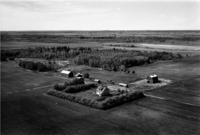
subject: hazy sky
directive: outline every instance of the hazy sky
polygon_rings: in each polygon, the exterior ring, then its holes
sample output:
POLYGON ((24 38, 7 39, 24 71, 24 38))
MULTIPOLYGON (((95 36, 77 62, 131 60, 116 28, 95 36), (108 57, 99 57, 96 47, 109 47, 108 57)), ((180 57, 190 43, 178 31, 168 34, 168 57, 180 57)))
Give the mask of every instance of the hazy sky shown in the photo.
POLYGON ((0 0, 0 30, 200 30, 200 1, 198 0, 153 0, 70 0, 4 0, 0 0))

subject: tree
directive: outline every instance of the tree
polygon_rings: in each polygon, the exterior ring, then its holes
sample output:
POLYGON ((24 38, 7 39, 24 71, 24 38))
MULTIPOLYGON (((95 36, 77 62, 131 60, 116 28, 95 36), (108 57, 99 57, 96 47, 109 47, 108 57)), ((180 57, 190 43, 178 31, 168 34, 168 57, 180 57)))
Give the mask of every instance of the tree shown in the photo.
POLYGON ((84 75, 84 78, 89 78, 89 73, 84 73, 83 77, 84 75))

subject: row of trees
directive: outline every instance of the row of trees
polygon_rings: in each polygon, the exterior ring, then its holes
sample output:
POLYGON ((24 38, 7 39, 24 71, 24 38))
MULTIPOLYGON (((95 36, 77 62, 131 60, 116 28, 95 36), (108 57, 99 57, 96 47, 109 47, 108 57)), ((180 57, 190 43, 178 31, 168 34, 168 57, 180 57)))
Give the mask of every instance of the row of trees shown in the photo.
POLYGON ((49 62, 45 61, 42 61, 44 62, 40 61, 26 60, 19 60, 19 64, 18 62, 19 66, 20 66, 24 68, 29 69, 35 71, 43 72, 48 71, 56 71, 59 67, 55 62, 47 61, 49 62))
POLYGON ((90 48, 86 47, 72 48, 67 47, 63 46, 65 47, 40 47, 24 49, 19 49, 5 50, 1 50, 1 61, 5 61, 9 59, 20 58, 41 58, 50 60, 53 59, 61 59, 72 58, 80 54, 81 53, 89 53, 93 50, 90 48))

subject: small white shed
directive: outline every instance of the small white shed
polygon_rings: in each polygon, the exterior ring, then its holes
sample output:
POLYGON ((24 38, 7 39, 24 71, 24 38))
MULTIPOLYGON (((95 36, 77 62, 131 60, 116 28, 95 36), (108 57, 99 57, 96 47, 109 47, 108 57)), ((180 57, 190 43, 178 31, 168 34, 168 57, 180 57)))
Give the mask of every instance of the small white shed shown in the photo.
POLYGON ((119 83, 119 86, 126 87, 127 89, 128 85, 128 84, 123 83, 119 83))
POLYGON ((67 75, 67 77, 73 77, 73 72, 68 70, 62 70, 61 73, 67 75))

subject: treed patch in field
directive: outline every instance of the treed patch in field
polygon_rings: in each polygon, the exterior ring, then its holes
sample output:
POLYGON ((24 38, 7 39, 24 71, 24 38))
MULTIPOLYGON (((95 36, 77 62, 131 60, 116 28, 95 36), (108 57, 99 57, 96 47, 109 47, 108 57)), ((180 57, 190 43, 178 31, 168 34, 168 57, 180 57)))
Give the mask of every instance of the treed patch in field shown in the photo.
MULTIPOLYGON (((67 59, 71 59, 75 64, 80 65, 87 65, 93 67, 98 67, 102 68, 106 70, 115 71, 127 71, 127 68, 151 63, 158 60, 166 60, 177 59, 182 58, 182 55, 177 53, 163 52, 158 52, 136 51, 118 50, 114 49, 108 50, 99 50, 97 49, 80 47, 80 48, 58 47, 52 47, 48 48, 42 47, 35 47, 37 48, 32 48, 20 50, 19 49, 11 50, 2 50, 1 56, 1 60, 4 61, 8 59, 12 60, 16 58, 40 58, 50 60, 61 59, 65 60, 67 59)), ((24 62, 20 64, 24 67, 28 67, 30 69, 36 69, 33 67, 29 67, 32 65, 28 62, 24 61, 24 62), (29 64, 30 66, 26 66, 26 64, 29 64)), ((32 66, 36 66, 33 63, 32 66)), ((40 64, 40 67, 42 67, 42 64, 40 64)), ((127 72, 131 72, 133 71, 129 71, 127 72)))

